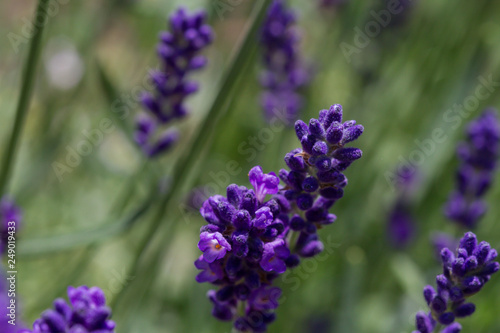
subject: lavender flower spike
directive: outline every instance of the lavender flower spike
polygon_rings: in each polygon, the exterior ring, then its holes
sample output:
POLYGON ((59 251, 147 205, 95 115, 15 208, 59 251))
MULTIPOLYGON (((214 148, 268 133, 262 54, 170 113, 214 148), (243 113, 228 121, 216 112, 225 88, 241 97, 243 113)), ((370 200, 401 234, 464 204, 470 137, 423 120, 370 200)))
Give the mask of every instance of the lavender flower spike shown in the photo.
POLYGON ((0 200, 0 254, 5 253, 7 248, 9 236, 12 235, 15 237, 15 233, 17 232, 21 222, 22 217, 20 209, 15 205, 14 201, 6 197, 5 197, 0 200))
POLYGON ((479 292, 490 279, 492 274, 496 273, 500 268, 500 264, 495 260, 498 254, 496 250, 491 248, 487 242, 478 242, 475 233, 468 232, 463 236, 455 253, 445 247, 441 252, 441 258, 443 266, 443 274, 436 276, 437 290, 430 286, 424 288, 424 297, 430 309, 430 313, 419 312, 416 317, 416 333, 433 333, 437 323, 447 326, 441 333, 460 332, 461 327, 454 319, 470 316, 475 312, 475 304, 467 302, 468 298, 479 292))
POLYGON ((41 318, 36 320, 33 325, 33 330, 28 330, 22 331, 19 333, 60 333, 64 332, 93 333, 115 333, 115 323, 109 319, 111 316, 111 310, 105 305, 106 301, 103 291, 97 287, 90 287, 82 286, 77 288, 69 287, 68 289, 69 305, 64 299, 56 299, 53 304, 55 308, 46 310, 42 313, 41 318))
POLYGON ((461 164, 457 173, 457 189, 451 195, 445 207, 445 213, 447 217, 457 223, 462 225, 467 228, 474 228, 487 209, 486 205, 482 198, 491 185, 497 167, 497 163, 500 151, 500 124, 495 109, 487 109, 480 117, 469 124, 467 131, 467 142, 461 143, 458 147, 458 155, 461 161, 461 164))
POLYGON ((163 129, 167 124, 175 119, 183 118, 188 112, 184 100, 199 89, 197 82, 188 80, 187 76, 194 71, 202 68, 206 65, 207 59, 199 53, 212 42, 213 36, 212 29, 206 23, 206 14, 203 10, 190 15, 183 7, 171 15, 169 22, 170 32, 165 31, 160 34, 160 42, 157 48, 157 52, 161 62, 160 69, 152 72, 150 78, 155 90, 154 92, 144 92, 142 96, 142 103, 146 111, 138 117, 136 126, 135 139, 147 156, 154 157, 169 149, 177 140, 178 135, 176 131, 163 129))
POLYGON ((364 128, 353 121, 342 122, 342 106, 334 105, 328 110, 322 110, 318 119, 311 119, 308 125, 301 121, 296 121, 295 128, 303 149, 298 148, 286 155, 285 160, 291 171, 282 169, 278 175, 285 184, 280 186, 278 177, 272 172, 266 174, 259 165, 249 171, 249 180, 254 189, 234 184, 228 186, 226 196, 216 195, 205 201, 199 212, 209 224, 202 226, 198 246, 203 253, 195 262, 196 268, 202 270, 196 277, 197 282, 211 282, 219 289, 209 291, 208 297, 213 304, 212 314, 219 320, 232 321, 236 330, 243 332, 265 332, 268 326, 275 318, 274 311, 278 306, 281 290, 271 284, 277 277, 300 263, 300 257, 311 257, 321 252, 324 247, 315 231, 319 228, 334 222, 337 216, 329 213, 329 208, 343 196, 343 189, 347 184, 347 179, 342 173, 353 161, 361 157, 361 150, 345 146, 362 134, 364 128), (272 196, 266 201, 267 195, 272 196))
POLYGON ((294 211, 290 221, 290 229, 299 232, 296 249, 298 255, 304 257, 312 257, 323 251, 323 245, 318 238, 316 230, 335 221, 337 216, 328 212, 337 200, 342 198, 348 181, 343 172, 353 162, 362 157, 361 149, 345 146, 360 137, 364 130, 363 125, 357 125, 353 120, 342 122, 343 112, 341 104, 334 104, 329 109, 321 110, 318 119, 311 119, 308 125, 300 120, 295 123, 295 129, 297 136, 301 143, 303 149, 294 149, 285 156, 285 162, 290 170, 281 169, 279 175, 285 186, 282 191, 294 211))
POLYGON ((290 126, 297 119, 299 111, 303 102, 298 90, 307 84, 310 78, 310 74, 301 57, 299 49, 300 36, 295 27, 296 18, 293 10, 287 8, 283 0, 275 0, 269 7, 261 32, 260 41, 262 48, 264 69, 259 77, 264 90, 261 97, 262 106, 265 112, 265 117, 268 122, 277 116, 290 126))

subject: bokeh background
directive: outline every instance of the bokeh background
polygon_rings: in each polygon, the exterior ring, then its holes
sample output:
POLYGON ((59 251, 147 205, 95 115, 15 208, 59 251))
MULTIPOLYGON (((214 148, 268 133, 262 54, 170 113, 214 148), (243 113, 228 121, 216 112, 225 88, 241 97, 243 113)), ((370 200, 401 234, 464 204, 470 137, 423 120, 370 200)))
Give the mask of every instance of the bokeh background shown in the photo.
MULTIPOLYGON (((30 324, 57 297, 64 297, 67 285, 99 285, 113 304, 119 332, 230 332, 231 326, 211 318, 211 303, 204 297, 210 286, 195 283, 198 231, 205 222, 193 208, 205 194, 223 193, 228 183, 248 184, 247 173, 253 165, 262 165, 266 172, 284 167, 283 155, 298 144, 292 129, 273 132, 272 138, 259 141, 252 154, 240 148, 268 127, 258 100, 260 89, 257 78, 261 65, 258 51, 251 54, 232 93, 227 95, 227 112, 216 123, 182 191, 178 192, 134 277, 127 274, 141 240, 155 215, 159 194, 148 196, 154 186, 168 189, 172 167, 186 148, 211 103, 256 1, 202 0, 165 0, 119 1, 90 0, 86 1, 59 1, 58 13, 48 18, 32 101, 8 190, 25 212, 18 247, 18 290, 22 306, 22 320, 30 324), (188 101, 192 115, 177 125, 183 131, 179 146, 160 158, 148 163, 133 144, 130 132, 140 108, 134 96, 143 86, 149 70, 157 65, 155 47, 159 31, 166 28, 166 17, 181 4, 191 9, 207 8, 217 39, 208 50, 209 66, 195 76, 203 89, 188 101), (72 170, 57 178, 53 162, 64 162, 70 149, 74 149, 106 118, 112 119, 113 127, 72 170), (123 223, 145 199, 153 207, 130 226, 123 223), (112 112, 117 97, 127 115, 121 123, 112 112), (237 170, 227 177, 228 166, 237 170)), ((484 80, 500 81, 500 1, 413 0, 411 9, 398 16, 348 58, 342 51, 343 42, 355 47, 356 37, 386 4, 383 0, 349 1, 341 7, 319 9, 319 1, 288 1, 297 10, 304 57, 313 64, 316 73, 304 93, 307 102, 300 116, 305 121, 336 102, 343 105, 345 118, 355 119, 366 127, 363 136, 356 142, 365 155, 347 171, 349 182, 345 197, 333 207, 338 222, 320 231, 328 251, 319 259, 311 259, 278 282, 284 291, 276 322, 270 326, 269 332, 399 333, 412 331, 415 312, 426 307, 420 292, 425 284, 432 284, 440 270, 430 239, 436 230, 459 236, 465 231, 443 218, 442 207, 454 185, 456 163, 455 144, 464 137, 462 128, 488 106, 500 107, 500 83, 494 83, 488 97, 476 97, 476 90, 484 80), (414 141, 430 139, 434 129, 443 129, 446 139, 417 163, 420 176, 413 199, 416 229, 413 241, 403 249, 394 248, 387 236, 387 215, 398 194, 387 176, 416 150, 423 151, 414 141), (464 114, 457 113, 457 105, 471 103, 464 114), (445 113, 460 117, 454 122, 446 121, 445 113)), ((12 44, 9 33, 22 35, 36 8, 35 0, 0 1, 0 125, 1 151, 5 148, 12 126, 28 43, 12 44)), ((462 320, 463 332, 500 332, 500 280, 496 275, 474 299, 478 309, 472 317, 462 320)), ((487 196, 489 211, 475 231, 479 238, 500 249, 499 205, 500 186, 497 180, 487 196)))

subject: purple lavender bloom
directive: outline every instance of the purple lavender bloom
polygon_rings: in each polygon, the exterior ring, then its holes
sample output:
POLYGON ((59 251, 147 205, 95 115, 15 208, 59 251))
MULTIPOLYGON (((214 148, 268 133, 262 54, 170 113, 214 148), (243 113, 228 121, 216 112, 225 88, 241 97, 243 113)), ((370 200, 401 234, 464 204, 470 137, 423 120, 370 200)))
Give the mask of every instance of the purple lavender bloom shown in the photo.
POLYGON ((328 212, 337 200, 343 197, 344 189, 347 184, 347 178, 343 173, 349 166, 353 162, 362 156, 362 152, 359 148, 346 147, 346 145, 355 140, 362 134, 364 128, 353 120, 342 123, 342 106, 338 104, 332 106, 327 110, 321 110, 318 119, 311 119, 308 125, 299 119, 295 124, 296 134, 302 145, 302 149, 294 149, 285 156, 285 162, 290 170, 281 169, 279 175, 285 186, 282 190, 284 195, 298 215, 292 218, 291 228, 301 233, 297 241, 298 254, 304 257, 314 256, 323 250, 323 245, 316 235, 316 230, 335 221, 337 216, 328 212))
POLYGON ((294 11, 287 8, 283 0, 276 0, 270 5, 261 31, 260 42, 262 46, 264 69, 261 74, 260 81, 264 89, 261 98, 261 103, 264 110, 266 120, 270 121, 277 116, 290 126, 297 119, 299 111, 303 103, 302 96, 298 93, 299 89, 306 85, 310 79, 310 74, 301 57, 299 49, 300 36, 295 26, 296 16, 294 11), (278 112, 283 114, 278 116, 278 112))
POLYGON ((390 213, 389 217, 388 230, 389 238, 394 246, 398 248, 403 248, 407 246, 413 238, 416 224, 412 215, 409 209, 404 203, 398 202, 394 207, 390 213))
POLYGON ((207 59, 199 53, 213 41, 213 33, 211 27, 206 24, 206 13, 202 10, 190 15, 185 8, 181 8, 171 15, 169 22, 170 31, 165 31, 160 34, 160 42, 157 48, 157 52, 161 62, 161 68, 152 72, 150 78, 155 90, 154 92, 144 92, 141 99, 146 112, 140 115, 137 120, 136 127, 135 139, 147 156, 154 157, 169 149, 177 141, 178 133, 174 130, 164 129, 167 124, 173 120, 185 117, 188 113, 184 100, 199 89, 197 82, 187 80, 188 75, 192 72, 202 68, 206 65, 207 59))
POLYGON ((278 239, 274 241, 267 243, 264 245, 262 258, 260 264, 263 269, 268 272, 275 272, 280 274, 286 272, 286 266, 285 261, 290 255, 290 251, 287 246, 283 239, 278 239))
POLYGON ((259 202, 263 202, 267 194, 274 194, 278 193, 279 179, 273 171, 268 174, 264 174, 260 166, 256 166, 250 170, 249 174, 249 178, 250 184, 254 187, 256 196, 259 202))
POLYGON ((282 292, 280 288, 274 287, 264 286, 257 289, 253 290, 249 297, 249 303, 254 309, 263 311, 276 309, 278 306, 278 300, 282 292))
POLYGON ((15 237, 14 233, 18 231, 21 221, 22 217, 21 210, 15 205, 14 201, 4 196, 0 201, 0 254, 5 253, 8 244, 9 232, 15 237))
POLYGON ((231 246, 219 232, 212 233, 206 232, 202 232, 200 236, 200 240, 198 244, 199 249, 204 253, 203 258, 207 263, 211 263, 218 259, 220 259, 224 257, 227 251, 231 251, 231 246))
POLYGON ((24 333, 60 333, 64 332, 93 333, 115 333, 115 323, 109 319, 111 316, 111 310, 105 305, 106 301, 103 291, 97 287, 88 288, 87 286, 81 286, 77 288, 69 287, 68 290, 69 305, 64 299, 56 299, 53 304, 55 308, 46 310, 42 313, 41 318, 36 320, 33 325, 33 330, 21 331, 24 333))
POLYGON ((265 174, 260 166, 252 168, 249 173, 249 180, 254 190, 234 184, 227 187, 226 196, 214 195, 203 203, 200 212, 208 223, 200 229, 199 248, 203 253, 194 264, 201 271, 196 278, 198 282, 212 282, 219 290, 212 290, 207 294, 213 305, 212 314, 220 320, 233 321, 234 327, 240 332, 266 332, 268 324, 274 321, 281 289, 272 286, 273 281, 288 269, 299 265, 301 257, 313 257, 324 249, 316 230, 334 222, 337 217, 327 211, 342 195, 348 179, 341 173, 355 160, 361 157, 361 150, 345 146, 362 135, 363 127, 352 121, 342 123, 342 107, 334 104, 329 110, 321 110, 319 119, 311 119, 309 126, 301 121, 296 122, 295 128, 303 149, 295 149, 284 158, 290 170, 281 170, 279 174, 284 184, 280 186, 278 177, 272 172, 265 174), (272 196, 266 201, 266 195, 272 196), (293 232, 299 233, 295 238, 293 232))
POLYGON ((462 143, 458 147, 458 155, 461 161, 457 175, 457 188, 451 195, 444 209, 447 217, 453 221, 467 228, 472 228, 476 226, 478 222, 485 213, 487 209, 486 205, 482 198, 492 184, 499 154, 500 130, 500 125, 495 109, 487 109, 481 116, 469 124, 467 131, 467 141, 462 143))
POLYGON ((285 262, 291 255, 284 238, 288 229, 288 220, 285 207, 280 206, 278 192, 279 178, 273 173, 264 174, 261 167, 255 167, 248 174, 254 190, 233 184, 227 187, 227 197, 216 195, 205 201, 200 212, 209 224, 202 227, 198 246, 203 253, 195 263, 196 268, 203 270, 197 276, 197 282, 210 282, 220 287, 217 291, 211 290, 208 295, 214 306, 212 314, 220 320, 234 321, 234 325, 241 330, 246 329, 262 332, 268 323, 272 322, 274 317, 273 311, 277 306, 277 299, 280 294, 279 288, 270 286, 273 280, 287 269, 285 262), (238 313, 239 304, 247 302, 243 313, 238 313), (259 322, 258 328, 255 324, 254 316, 265 318, 259 322), (276 195, 265 202, 266 194, 276 195))
POLYGON ((203 270, 196 276, 196 281, 200 283, 207 282, 213 282, 219 279, 223 278, 224 274, 222 267, 220 264, 220 262, 210 263, 204 260, 204 256, 202 254, 195 262, 195 268, 203 270))
POLYGON ((419 312, 416 317, 416 323, 417 333, 433 333, 437 323, 447 326, 441 333, 460 332, 461 326, 453 321, 457 318, 471 316, 475 310, 475 305, 466 300, 478 292, 490 279, 492 274, 496 273, 500 268, 500 264, 494 261, 499 253, 484 241, 478 243, 476 236, 473 232, 467 232, 460 241, 456 253, 445 247, 441 252, 441 258, 444 272, 436 277, 437 289, 429 285, 424 288, 423 295, 430 309, 430 313, 419 312))

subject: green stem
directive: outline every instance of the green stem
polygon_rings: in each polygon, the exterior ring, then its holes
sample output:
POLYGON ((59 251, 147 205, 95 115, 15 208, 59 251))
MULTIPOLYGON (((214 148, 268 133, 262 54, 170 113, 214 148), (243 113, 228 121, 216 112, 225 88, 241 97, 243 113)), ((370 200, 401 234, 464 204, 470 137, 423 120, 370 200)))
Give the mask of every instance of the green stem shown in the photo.
POLYGON ((33 19, 33 25, 35 26, 34 33, 30 42, 29 54, 24 68, 21 86, 21 90, 18 101, 15 119, 13 129, 10 138, 8 146, 4 154, 3 159, 2 171, 0 175, 0 196, 5 192, 17 149, 18 144, 21 136, 23 125, 27 115, 31 99, 34 83, 34 78, 40 54, 43 30, 47 22, 47 7, 49 0, 39 0, 36 13, 33 19), (41 24, 36 22, 42 22, 41 24))
MULTIPOLYGON (((256 38, 255 36, 260 26, 266 12, 266 10, 271 0, 262 0, 255 5, 249 25, 246 28, 242 39, 233 56, 229 66, 222 79, 222 85, 209 110, 200 125, 196 136, 185 150, 175 165, 172 178, 173 181, 172 186, 165 194, 159 204, 159 208, 153 218, 152 223, 144 238, 140 242, 136 255, 134 259, 128 276, 136 276, 143 256, 149 246, 154 235, 161 224, 162 218, 169 207, 172 198, 179 193, 201 153, 204 147, 208 144, 211 134, 214 130, 218 120, 224 114, 227 109, 228 96, 230 96, 236 83, 247 64, 248 60, 256 46, 255 42, 256 38)), ((126 286, 117 296, 113 302, 119 302, 127 288, 126 286)))

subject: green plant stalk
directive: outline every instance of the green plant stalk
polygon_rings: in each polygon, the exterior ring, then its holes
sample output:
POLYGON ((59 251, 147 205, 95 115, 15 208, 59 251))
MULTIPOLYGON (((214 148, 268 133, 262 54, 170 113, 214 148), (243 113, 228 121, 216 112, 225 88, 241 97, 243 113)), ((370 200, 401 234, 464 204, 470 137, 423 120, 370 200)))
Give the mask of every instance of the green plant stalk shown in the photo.
MULTIPOLYGON (((152 223, 144 238, 140 242, 136 255, 134 259, 128 276, 136 276, 143 256, 151 242, 150 241, 157 231, 161 224, 162 218, 167 210, 173 197, 178 194, 203 150, 207 143, 211 133, 214 129, 218 120, 224 113, 227 109, 228 96, 230 96, 241 73, 246 66, 248 60, 252 54, 252 50, 256 49, 255 36, 265 15, 268 6, 272 0, 261 0, 254 8, 250 22, 246 29, 242 39, 233 56, 229 66, 222 79, 222 83, 217 95, 214 100, 210 109, 199 126, 199 130, 196 136, 175 165, 172 178, 173 182, 171 188, 164 195, 159 205, 159 208, 153 218, 152 223)), ((126 285, 113 301, 113 303, 119 302, 127 288, 126 285)))
POLYGON ((23 72, 23 76, 21 82, 21 90, 18 101, 14 124, 8 145, 3 157, 2 171, 0 175, 0 195, 4 194, 6 190, 8 181, 12 168, 14 162, 18 144, 21 136, 23 126, 30 104, 34 84, 34 80, 40 53, 43 32, 44 28, 47 23, 47 7, 49 0, 39 0, 33 22, 34 27, 35 25, 34 33, 30 42, 28 57, 23 72), (38 27, 37 21, 43 23, 38 27))

